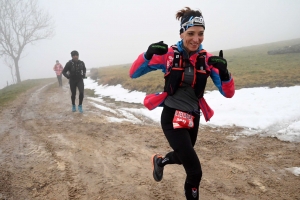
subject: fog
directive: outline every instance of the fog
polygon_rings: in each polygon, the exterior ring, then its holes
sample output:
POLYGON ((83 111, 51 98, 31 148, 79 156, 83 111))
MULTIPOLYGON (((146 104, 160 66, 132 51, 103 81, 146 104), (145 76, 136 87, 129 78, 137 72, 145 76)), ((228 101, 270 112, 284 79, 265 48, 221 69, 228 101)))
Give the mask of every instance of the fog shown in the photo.
MULTIPOLYGON (((50 0, 39 0, 40 7, 50 14, 55 22, 55 34, 51 39, 38 41, 33 45, 27 45, 20 61, 20 70, 21 80, 55 77, 53 69, 56 60, 60 61, 63 66, 71 59, 70 52, 76 49, 79 53, 79 59, 83 60, 88 68, 130 63, 134 61, 139 54, 145 51, 151 43, 162 41, 169 45, 175 44, 179 39, 179 22, 175 18, 176 12, 186 6, 202 11, 206 23, 205 36, 203 45, 206 50, 211 51, 223 50, 298 38, 300 38, 300 28, 299 24, 300 14, 300 0, 294 0, 187 0, 113 0, 50 0)), ((10 70, 1 59, 0 88, 6 87, 6 82, 12 83, 10 70)))

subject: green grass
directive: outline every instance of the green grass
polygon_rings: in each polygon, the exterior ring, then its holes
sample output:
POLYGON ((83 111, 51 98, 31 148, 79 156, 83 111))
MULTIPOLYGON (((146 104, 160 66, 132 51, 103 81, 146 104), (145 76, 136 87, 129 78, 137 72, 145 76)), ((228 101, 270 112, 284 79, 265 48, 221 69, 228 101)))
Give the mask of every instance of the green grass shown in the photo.
MULTIPOLYGON (((287 46, 296 44, 300 44, 300 38, 297 39, 273 43, 253 46, 228 50, 224 50, 224 56, 228 62, 228 68, 235 80, 236 89, 265 86, 270 87, 279 87, 300 85, 300 53, 296 53, 273 55, 268 55, 266 52, 287 46)), ((122 84, 124 88, 131 90, 136 90, 151 93, 163 91, 164 80, 162 71, 157 71, 149 73, 137 79, 129 79, 129 70, 132 63, 126 64, 106 67, 102 67, 97 69, 93 69, 93 76, 96 80, 98 72, 99 83, 113 85, 122 84)), ((0 108, 6 105, 10 102, 16 99, 19 95, 36 86, 48 83, 51 81, 55 81, 57 79, 52 78, 50 79, 38 79, 22 81, 21 83, 6 87, 0 90, 0 108)), ((216 88, 209 78, 208 84, 205 90, 215 90, 216 88)), ((87 96, 95 96, 94 91, 86 89, 85 92, 87 96)), ((51 87, 57 87, 57 82, 55 82, 51 87)), ((218 55, 218 52, 212 52, 213 54, 218 55)))
MULTIPOLYGON (((51 82, 55 82, 48 87, 47 86, 47 90, 50 90, 58 87, 57 79, 55 78, 49 78, 45 79, 35 79, 23 81, 20 83, 8 86, 2 89, 0 89, 0 109, 9 104, 17 98, 23 93, 34 87, 46 84, 51 82)), ((94 95, 94 90, 86 89, 85 90, 85 95, 92 97, 96 97, 95 93, 94 95)), ((67 84, 67 83, 68 82, 64 83, 67 84)))
POLYGON ((95 95, 95 91, 90 89, 84 89, 84 95, 91 97, 97 97, 97 95, 95 95))
MULTIPOLYGON (((236 89, 255 87, 282 87, 287 86, 300 85, 300 53, 295 53, 272 55, 267 54, 268 51, 273 50, 287 46, 296 44, 300 44, 300 38, 297 39, 266 44, 246 47, 228 50, 223 50, 224 56, 228 62, 228 68, 234 78, 236 89)), ((163 82, 164 84, 163 74, 161 71, 157 71, 149 73, 137 79, 129 79, 129 70, 131 63, 127 64, 98 68, 99 76, 99 84, 107 84, 111 85, 122 84, 125 89, 143 91, 149 93, 158 92, 163 90, 163 82)), ((206 90, 214 90, 216 89, 210 78, 206 90)), ((210 52, 217 56, 219 52, 210 52)))
POLYGON ((48 83, 55 80, 56 79, 51 78, 49 79, 36 79, 23 81, 20 83, 8 86, 0 90, 0 108, 3 107, 11 102, 16 99, 19 95, 36 86, 37 86, 48 83))

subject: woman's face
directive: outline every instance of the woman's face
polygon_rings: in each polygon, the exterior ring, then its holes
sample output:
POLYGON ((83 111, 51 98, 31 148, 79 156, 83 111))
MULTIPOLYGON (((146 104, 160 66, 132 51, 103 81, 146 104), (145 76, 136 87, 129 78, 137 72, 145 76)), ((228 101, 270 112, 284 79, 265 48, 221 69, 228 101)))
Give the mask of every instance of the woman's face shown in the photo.
POLYGON ((193 51, 196 51, 199 47, 204 39, 204 28, 201 26, 194 26, 189 28, 179 36, 183 39, 183 44, 185 48, 188 52, 189 53, 193 51))

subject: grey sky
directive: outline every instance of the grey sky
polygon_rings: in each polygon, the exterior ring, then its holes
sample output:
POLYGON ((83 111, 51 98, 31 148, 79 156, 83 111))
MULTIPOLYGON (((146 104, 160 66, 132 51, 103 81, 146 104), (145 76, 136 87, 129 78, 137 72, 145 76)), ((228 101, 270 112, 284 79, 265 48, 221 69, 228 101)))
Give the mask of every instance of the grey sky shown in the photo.
MULTIPOLYGON (((300 37, 300 27, 299 23, 300 15, 300 0, 172 0, 50 0, 39 0, 40 6, 52 16, 55 22, 55 35, 52 39, 40 41, 33 45, 27 46, 20 62, 20 71, 22 80, 38 78, 55 77, 55 73, 52 69, 57 59, 64 65, 71 57, 69 53, 73 50, 79 50, 79 58, 85 62, 87 68, 129 63, 133 62, 140 53, 146 51, 150 44, 162 40, 169 45, 175 44, 179 39, 179 22, 175 18, 176 12, 186 6, 202 11, 206 23, 205 38, 203 44, 204 48, 209 51, 223 50, 240 47, 292 39, 300 37)), ((6 85, 6 81, 11 82, 11 75, 8 67, 1 61, 0 88, 6 85)))

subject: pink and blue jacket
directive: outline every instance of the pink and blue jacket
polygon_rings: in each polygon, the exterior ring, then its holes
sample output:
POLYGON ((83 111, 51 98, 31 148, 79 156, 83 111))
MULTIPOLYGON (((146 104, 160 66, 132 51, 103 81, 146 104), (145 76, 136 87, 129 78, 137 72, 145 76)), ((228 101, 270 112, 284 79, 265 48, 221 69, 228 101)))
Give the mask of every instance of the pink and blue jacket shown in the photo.
MULTIPOLYGON (((131 66, 129 74, 131 78, 137 78, 149 72, 157 70, 162 70, 162 72, 166 74, 170 69, 173 65, 174 51, 172 47, 170 47, 167 53, 163 55, 153 55, 152 60, 147 60, 144 55, 144 53, 140 54, 131 66)), ((234 81, 232 77, 227 81, 221 81, 219 74, 219 70, 211 65, 207 64, 209 57, 213 55, 207 52, 206 53, 206 67, 208 71, 210 71, 209 75, 215 85, 223 96, 227 98, 231 98, 235 92, 234 81)), ((145 107, 151 110, 163 104, 164 101, 168 94, 165 92, 161 92, 163 93, 150 94, 145 97, 144 102, 145 107)), ((199 100, 199 106, 204 116, 207 122, 213 116, 214 112, 208 105, 202 96, 199 100)), ((195 68, 198 54, 203 49, 201 44, 198 51, 189 57, 190 62, 195 68)), ((177 44, 178 51, 183 54, 185 51, 182 47, 182 41, 179 41, 177 44)))

